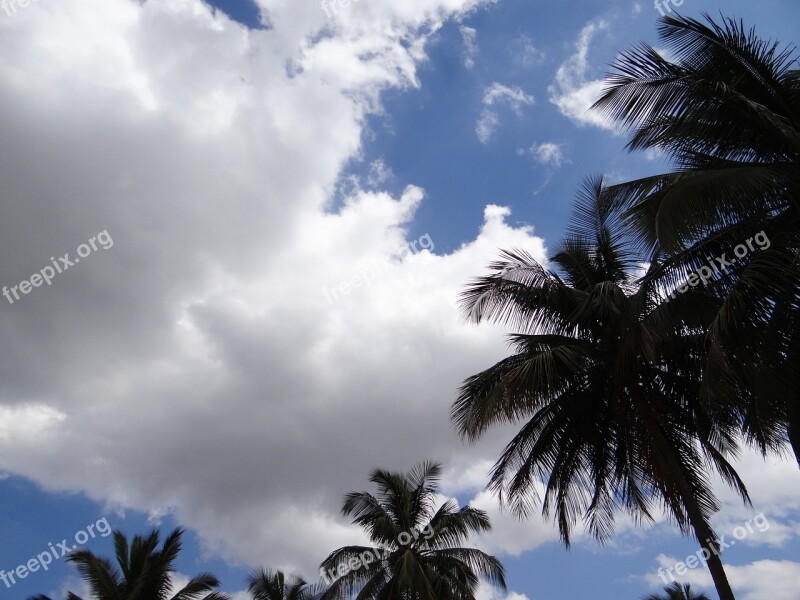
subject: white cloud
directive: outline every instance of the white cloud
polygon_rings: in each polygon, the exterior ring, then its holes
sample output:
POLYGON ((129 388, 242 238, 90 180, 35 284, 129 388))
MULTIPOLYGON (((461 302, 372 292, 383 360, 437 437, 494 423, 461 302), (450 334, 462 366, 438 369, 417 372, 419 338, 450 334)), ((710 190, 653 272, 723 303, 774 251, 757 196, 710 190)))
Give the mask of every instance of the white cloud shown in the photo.
POLYGON ((481 143, 487 144, 499 124, 499 114, 497 110, 498 105, 507 104, 519 117, 523 106, 529 106, 535 103, 534 97, 527 94, 518 86, 509 87, 499 83, 495 82, 486 88, 482 102, 483 108, 481 115, 476 125, 476 133, 481 143))
POLYGON ((76 574, 70 575, 64 578, 59 582, 59 586, 57 590, 51 590, 47 596, 51 598, 56 598, 67 597, 67 594, 71 592, 82 598, 91 598, 91 590, 88 582, 76 574))
POLYGON ((790 540, 800 537, 800 524, 795 520, 800 508, 800 500, 796 492, 800 485, 800 472, 794 459, 781 460, 773 457, 765 460, 755 451, 747 450, 733 465, 747 486, 753 504, 752 508, 745 506, 733 490, 726 486, 717 478, 715 482, 715 488, 724 508, 715 518, 713 522, 715 530, 730 537, 736 528, 750 521, 757 525, 754 520, 756 516, 763 515, 759 522, 768 521, 768 528, 758 527, 740 542, 748 545, 780 547, 790 540))
POLYGON ((476 134, 481 143, 486 144, 490 139, 499 123, 499 117, 496 112, 484 109, 476 125, 476 134))
MULTIPOLYGON (((425 58, 424 43, 445 17, 475 7, 476 1, 426 0, 383 4, 362 2, 329 22, 316 2, 270 3, 271 30, 249 31, 197 0, 132 3, 125 0, 66 0, 55 4, 35 4, 1 25, 0 50, 16 59, 0 65, 4 142, 16 150, 0 163, 6 205, 0 229, 1 280, 14 285, 98 231, 108 230, 116 244, 0 312, 0 332, 14 342, 0 367, 4 383, 0 404, 0 471, 27 477, 48 489, 82 492, 112 508, 137 509, 157 517, 168 513, 201 536, 206 552, 251 566, 265 564, 313 576, 317 564, 331 549, 358 539, 361 533, 338 515, 343 493, 365 487, 368 473, 377 466, 404 470, 422 459, 475 463, 491 458, 494 447, 468 448, 450 431, 449 406, 462 379, 505 354, 503 328, 466 325, 458 312, 457 293, 503 247, 523 247, 544 260, 545 246, 530 228, 507 224, 508 209, 488 206, 480 232, 451 254, 401 251, 424 191, 410 185, 399 197, 355 185, 335 213, 328 210, 342 167, 360 154, 366 115, 380 109, 380 91, 417 85, 416 67, 425 58), (350 278, 372 263, 385 267, 379 277, 328 303, 322 291, 350 278), (20 422, 37 436, 19 436, 20 422)), ((379 162, 371 171, 371 185, 380 186, 391 166, 379 162)), ((512 92, 509 104, 526 101, 512 92)))
POLYGON ((800 563, 791 561, 759 560, 751 564, 742 566, 728 567, 731 584, 734 589, 743 591, 742 600, 795 600, 800 586, 800 563))
POLYGON ((472 69, 475 64, 475 59, 479 50, 477 43, 477 33, 475 29, 467 26, 460 26, 459 29, 462 37, 463 49, 463 65, 468 69, 472 69))
POLYGON ((544 142, 539 144, 534 144, 529 151, 530 153, 538 163, 548 166, 559 167, 569 160, 563 154, 563 145, 558 144, 551 142, 544 142))
MULTIPOLYGON (((723 507, 712 520, 713 528, 726 542, 753 547, 781 548, 800 536, 800 525, 793 519, 800 507, 796 491, 800 482, 800 473, 794 460, 782 460, 773 457, 765 461, 756 451, 748 450, 733 464, 750 491, 753 507, 745 507, 737 495, 717 478, 713 487, 723 507)), ((731 564, 723 553, 723 560, 732 585, 743 600, 760 600, 764 598, 787 600, 795 598, 800 578, 800 563, 781 560, 760 560, 744 565, 731 564)), ((649 573, 642 576, 653 588, 665 585, 657 573, 658 566, 664 569, 672 568, 679 561, 685 562, 686 556, 669 556, 662 553, 656 557, 657 566, 649 573)), ((712 582, 707 569, 702 566, 690 570, 680 581, 712 589, 712 582)), ((675 526, 660 515, 657 526, 660 539, 679 535, 675 526)))
MULTIPOLYGON (((744 565, 724 565, 731 586, 739 599, 746 600, 797 600, 797 591, 800 587, 800 563, 786 560, 760 560, 744 565)), ((698 588, 713 589, 713 582, 707 568, 694 568, 687 571, 685 575, 677 576, 678 580, 698 588)), ((666 574, 666 569, 675 565, 678 559, 660 554, 658 558, 660 567, 665 568, 665 578, 670 579, 666 574)), ((663 579, 656 572, 646 575, 651 588, 659 588, 665 585, 663 579)))
POLYGON ((66 419, 66 415, 53 407, 42 404, 25 404, 14 406, 0 406, 0 443, 6 443, 24 445, 30 445, 32 451, 42 438, 57 428, 59 424, 66 419))
POLYGON ((544 63, 547 58, 547 53, 538 48, 530 38, 524 35, 521 35, 513 40, 509 45, 509 51, 514 61, 526 68, 536 66, 544 63))
POLYGON ((590 124, 605 129, 616 131, 617 129, 614 123, 596 111, 589 111, 590 107, 600 96, 604 87, 603 79, 589 79, 589 51, 591 42, 596 34, 609 28, 605 20, 595 20, 588 23, 582 30, 576 45, 576 52, 565 61, 557 70, 554 83, 548 87, 550 102, 557 106, 562 114, 579 125, 590 124))
MULTIPOLYGON (((198 532, 208 552, 251 566, 266 564, 314 577, 316 564, 331 549, 362 538, 338 513, 343 492, 365 488, 367 473, 377 465, 401 470, 429 457, 448 466, 447 486, 473 494, 508 432, 492 431, 478 447, 465 446, 449 429, 449 404, 463 378, 507 355, 503 327, 465 325, 458 314, 457 293, 503 247, 524 247, 542 262, 548 252, 532 228, 508 224, 509 209, 489 204, 480 231, 453 252, 400 252, 425 193, 412 185, 397 197, 378 190, 390 174, 390 164, 373 163, 365 191, 355 181, 340 210, 328 212, 342 166, 360 154, 366 116, 380 109, 381 90, 419 85, 416 72, 428 37, 446 17, 473 8, 474 0, 418 0, 354 5, 329 22, 316 1, 270 3, 270 31, 248 31, 198 0, 133 3, 123 0, 67 0, 36 4, 1 24, 0 51, 15 58, 0 65, 4 142, 15 149, 0 164, 5 197, 0 239, 2 282, 15 284, 96 232, 108 228, 116 245, 0 312, 0 332, 13 342, 0 365, 4 385, 0 403, 0 472, 26 476, 49 490, 79 491, 113 508, 142 510, 157 519, 167 513, 198 532), (382 265, 381 276, 328 303, 322 292, 374 264, 382 265)), ((496 519, 489 546, 513 554, 557 537, 551 525, 534 519, 523 525, 537 535, 519 536, 520 526, 481 492, 474 499, 496 519)), ((796 501, 792 480, 783 470, 755 471, 762 494, 777 493, 775 504, 758 505, 783 526, 780 508, 796 501)), ((494 84, 486 92, 487 141, 497 124, 496 108, 505 104, 518 113, 534 100, 520 89, 494 84)))
MULTIPOLYGON (((492 524, 492 532, 479 536, 477 544, 482 550, 492 553, 499 553, 512 556, 518 556, 526 551, 531 550, 548 543, 559 542, 559 535, 555 524, 537 513, 522 521, 505 509, 500 507, 497 497, 488 491, 481 491, 468 503, 472 506, 485 511, 489 514, 492 524)), ((582 538, 585 534, 578 528, 575 533, 575 540, 582 538)), ((537 484, 540 493, 544 489, 541 484, 537 484)))
POLYGON ((534 103, 534 98, 524 93, 522 89, 517 86, 511 87, 495 82, 486 89, 483 100, 484 106, 494 106, 502 101, 507 102, 515 113, 520 114, 523 105, 530 105, 534 103))
POLYGON ((490 477, 489 473, 495 461, 489 458, 475 462, 473 461, 463 461, 459 460, 449 463, 443 474, 442 481, 442 490, 448 493, 455 495, 461 492, 473 493, 484 489, 490 477))
POLYGON ((370 164, 369 175, 368 173, 367 182, 368 186, 373 189, 383 184, 390 179, 393 175, 392 169, 386 165, 383 159, 377 159, 370 164))
POLYGON ((482 581, 475 593, 475 600, 529 600, 526 595, 511 591, 504 592, 485 583, 482 581))

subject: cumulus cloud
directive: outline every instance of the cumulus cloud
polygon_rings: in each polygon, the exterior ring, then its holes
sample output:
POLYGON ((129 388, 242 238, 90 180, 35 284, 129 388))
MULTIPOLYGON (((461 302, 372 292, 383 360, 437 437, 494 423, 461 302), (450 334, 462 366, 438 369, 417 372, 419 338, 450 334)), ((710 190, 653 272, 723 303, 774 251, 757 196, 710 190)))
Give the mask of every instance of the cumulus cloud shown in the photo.
POLYGON ((589 50, 594 36, 608 28, 608 23, 602 19, 588 22, 581 31, 574 52, 557 70, 554 83, 548 87, 550 102, 557 106, 561 114, 580 125, 588 124, 613 131, 617 129, 614 123, 596 111, 589 111, 590 106, 601 96, 604 85, 602 79, 591 79, 589 75, 591 67, 589 63, 589 50))
MULTIPOLYGON (((362 2, 328 20, 316 2, 269 3, 270 29, 249 31, 199 0, 132 3, 125 0, 66 0, 53 4, 36 4, 1 24, 0 50, 16 59, 0 65, 3 142, 16 149, 0 158, 4 192, 0 276, 6 285, 18 282, 97 231, 109 230, 115 246, 2 310, 0 331, 15 342, 0 367, 4 383, 0 404, 0 471, 28 477, 48 490, 78 491, 110 506, 166 514, 198 532, 208 553, 250 566, 265 564, 309 574, 330 549, 359 540, 362 533, 338 516, 342 494, 363 487, 374 466, 405 470, 423 458, 476 465, 497 453, 496 437, 469 449, 450 430, 448 407, 462 378, 503 356, 505 345, 501 328, 468 326, 458 314, 457 293, 503 247, 522 247, 543 261, 547 249, 531 227, 508 224, 509 210, 490 204, 479 231, 453 252, 409 250, 409 230, 425 192, 411 184, 397 197, 379 190, 391 165, 374 165, 368 190, 356 183, 335 211, 331 210, 334 187, 344 164, 360 155, 365 116, 380 109, 380 91, 417 85, 416 67, 425 58, 424 43, 447 17, 475 7, 476 1, 426 0, 383 4, 362 2), (353 284, 330 302, 323 293, 343 283, 353 284), (371 281, 353 277, 379 265, 371 281)), ((533 101, 522 92, 500 86, 488 95, 487 107, 506 102, 513 108, 533 101)))
POLYGON ((505 105, 511 108, 514 113, 519 116, 523 106, 533 105, 535 101, 534 97, 527 94, 518 86, 509 87, 496 82, 486 88, 482 102, 483 108, 479 119, 476 125, 476 133, 481 143, 487 144, 499 124, 500 118, 498 111, 498 106, 505 105))
MULTIPOLYGON (((402 470, 427 457, 445 462, 447 490, 488 509, 496 520, 489 547, 513 555, 531 547, 527 540, 555 540, 552 525, 534 520, 525 525, 536 533, 520 541, 519 526, 479 490, 509 431, 496 429, 475 447, 467 447, 451 432, 448 411, 460 381, 506 355, 503 327, 465 325, 458 312, 457 293, 501 248, 522 247, 544 262, 547 248, 531 227, 509 223, 509 209, 488 204, 480 230, 455 251, 408 249, 414 216, 425 199, 424 190, 410 184, 397 196, 381 191, 392 165, 374 162, 364 187, 356 180, 334 211, 332 198, 343 166, 360 155, 366 117, 379 109, 382 90, 415 86, 426 42, 447 17, 475 8, 473 0, 420 0, 356 3, 329 20, 316 2, 269 3, 269 29, 249 31, 199 0, 133 3, 126 0, 67 0, 34 4, 1 25, 0 50, 15 59, 0 63, 1 126, 8 151, 0 157, 4 194, 0 274, 3 284, 15 284, 96 232, 108 229, 115 243, 113 247, 0 311, 0 333, 13 341, 0 365, 0 472, 26 476, 48 490, 80 492, 113 508, 142 510, 156 518, 167 513, 198 532, 208 553, 250 566, 264 564, 309 575, 332 548, 361 541, 363 533, 338 516, 342 493, 366 487, 366 476, 376 466, 402 470), (324 291, 341 290, 331 301, 324 291)), ((500 106, 519 113, 534 100, 520 89, 495 83, 486 90, 487 142, 498 123, 500 106)), ((791 477, 757 483, 790 503, 791 477)), ((779 505, 763 507, 782 524, 779 505)))

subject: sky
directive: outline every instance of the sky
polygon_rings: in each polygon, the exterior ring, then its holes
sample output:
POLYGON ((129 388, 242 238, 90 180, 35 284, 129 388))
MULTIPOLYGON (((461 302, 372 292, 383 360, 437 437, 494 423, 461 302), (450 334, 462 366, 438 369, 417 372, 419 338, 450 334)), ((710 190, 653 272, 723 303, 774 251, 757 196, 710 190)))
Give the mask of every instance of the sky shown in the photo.
MULTIPOLYGON (((97 554, 112 555, 110 529, 132 536, 155 527, 188 529, 175 583, 200 571, 213 571, 236 600, 244 600, 247 573, 263 565, 317 578, 317 566, 333 548, 366 541, 362 532, 338 513, 346 491, 367 489, 371 469, 407 470, 427 458, 443 463, 442 495, 488 511, 495 529, 471 542, 504 561, 509 591, 480 588, 479 600, 633 600, 664 586, 658 574, 698 549, 662 515, 643 527, 620 514, 613 543, 602 547, 581 532, 567 551, 550 521, 538 516, 517 522, 484 490, 488 471, 514 429, 495 429, 471 446, 455 435, 448 415, 459 383, 508 354, 504 328, 464 322, 457 305, 458 292, 505 248, 523 248, 543 263, 563 233, 573 197, 586 175, 620 181, 669 168, 660 155, 626 152, 624 133, 588 110, 616 53, 641 40, 657 45, 658 12, 737 16, 765 37, 797 43, 800 5, 796 0, 687 0, 657 6, 628 0, 552 2, 512 0, 331 0, 325 7, 317 0, 10 0, 0 5, 0 186, 0 282, 10 293, 0 299, 0 334, 5 342, 0 380, 0 569, 7 574, 43 553, 79 542, 97 554)), ((741 600, 797 600, 800 587, 800 473, 796 462, 744 452, 736 463, 754 501, 748 508, 720 483, 715 487, 722 504, 713 526, 732 542, 722 557, 741 600)), ((61 558, 0 587, 0 599, 87 592, 73 568, 61 558)), ((694 567, 680 579, 711 593, 708 571, 694 567)))

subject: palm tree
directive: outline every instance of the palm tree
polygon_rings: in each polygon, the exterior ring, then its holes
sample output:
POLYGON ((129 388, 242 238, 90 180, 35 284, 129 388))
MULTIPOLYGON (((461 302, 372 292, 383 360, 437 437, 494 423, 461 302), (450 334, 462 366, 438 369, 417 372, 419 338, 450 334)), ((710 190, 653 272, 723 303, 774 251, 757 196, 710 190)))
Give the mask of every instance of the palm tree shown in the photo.
POLYGON ((708 521, 719 508, 708 479, 708 467, 715 469, 749 503, 746 488, 725 457, 736 450, 737 421, 731 410, 698 401, 702 382, 703 322, 718 308, 714 297, 694 289, 664 304, 657 287, 649 283, 638 285, 633 271, 637 263, 629 240, 623 235, 600 178, 588 181, 579 195, 569 233, 551 260, 562 274, 545 269, 524 251, 503 252, 503 259, 490 265, 493 273, 475 280, 461 296, 467 317, 478 323, 488 320, 512 325, 518 332, 509 337, 515 353, 465 381, 450 414, 461 436, 474 443, 491 425, 525 422, 492 469, 489 487, 520 516, 525 516, 541 501, 544 515, 555 514, 562 540, 569 547, 572 528, 582 517, 590 533, 603 543, 613 534, 615 509, 624 508, 638 521, 652 519, 652 503, 658 499, 685 534, 691 531, 711 556, 708 565, 722 600, 734 599, 720 559, 712 547, 717 539, 708 521), (545 481, 542 500, 538 489, 540 480, 545 481))
MULTIPOLYGON (((170 596, 171 584, 171 573, 181 546, 181 540, 184 530, 177 527, 164 541, 159 550, 159 532, 155 528, 147 537, 135 536, 129 546, 126 536, 118 530, 113 533, 117 567, 108 559, 95 556, 91 551, 83 549, 72 552, 67 560, 75 564, 82 577, 88 582, 93 600, 153 600, 157 599, 186 600, 230 600, 224 593, 211 591, 220 584, 216 577, 209 573, 202 573, 194 577, 182 589, 170 596)), ((78 596, 70 592, 66 600, 83 600, 78 596)), ((43 594, 28 600, 51 600, 43 594)))
POLYGON ((741 425, 747 439, 763 452, 781 451, 788 439, 800 463, 800 374, 795 366, 800 360, 800 106, 800 77, 795 50, 764 39, 731 18, 719 25, 706 15, 706 23, 685 17, 661 18, 658 35, 673 58, 667 59, 645 43, 628 50, 616 60, 605 91, 594 107, 633 131, 627 148, 662 150, 674 163, 674 171, 613 186, 610 191, 617 206, 626 210, 625 221, 635 229, 640 248, 649 254, 655 267, 649 275, 668 287, 679 285, 710 258, 732 263, 714 274, 709 289, 720 297, 720 307, 708 324, 707 382, 702 392, 707 400, 739 405, 741 425), (758 232, 770 243, 756 249, 752 241, 758 232))
POLYGON ((691 586, 688 584, 682 585, 676 582, 666 587, 665 586, 663 595, 657 594, 651 594, 643 598, 643 600, 712 600, 704 593, 697 593, 691 590, 691 586))
POLYGON ((317 592, 315 587, 310 585, 300 577, 286 577, 283 572, 263 569, 259 572, 256 572, 250 575, 248 589, 254 600, 312 600, 317 592))
POLYGON ((424 462, 406 474, 377 469, 371 473, 370 481, 378 486, 379 494, 375 496, 367 492, 351 492, 345 496, 342 513, 366 530, 374 546, 347 546, 332 552, 320 567, 337 577, 323 595, 321 600, 353 598, 360 600, 474 600, 480 576, 505 590, 504 568, 497 559, 473 548, 457 547, 472 534, 490 531, 491 527, 487 513, 471 507, 460 507, 452 500, 447 500, 436 509, 436 496, 441 470, 438 463, 424 462))

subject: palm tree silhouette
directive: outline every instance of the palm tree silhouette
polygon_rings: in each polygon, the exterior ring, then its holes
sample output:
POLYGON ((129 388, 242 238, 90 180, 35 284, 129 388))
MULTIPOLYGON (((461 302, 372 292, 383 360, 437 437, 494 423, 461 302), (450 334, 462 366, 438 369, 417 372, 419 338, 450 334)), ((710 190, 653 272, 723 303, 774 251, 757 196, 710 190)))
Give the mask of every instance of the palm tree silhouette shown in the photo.
POLYGON ((518 332, 510 336, 514 354, 466 380, 450 413, 459 434, 474 442, 493 424, 525 423, 494 465, 489 486, 522 517, 541 502, 544 515, 554 512, 562 540, 568 547, 572 528, 582 517, 590 533, 603 543, 612 536, 615 509, 623 508, 637 520, 650 520, 654 501, 663 505, 685 534, 691 531, 711 556, 707 562, 724 600, 732 599, 720 557, 710 550, 716 538, 708 520, 719 507, 708 477, 711 466, 749 502, 746 488, 725 456, 737 446, 738 421, 732 411, 699 401, 703 361, 704 322, 718 307, 713 297, 690 292, 664 304, 654 283, 637 284, 636 257, 600 178, 589 179, 579 195, 568 235, 551 259, 562 274, 546 269, 524 252, 504 252, 502 260, 491 264, 492 274, 478 279, 461 296, 466 315, 476 322, 488 320, 512 325, 518 332), (538 483, 544 480, 544 498, 539 498, 538 483))
POLYGON ((436 495, 441 469, 438 463, 424 462, 406 474, 377 469, 371 474, 370 481, 378 486, 379 494, 375 496, 367 492, 351 492, 345 496, 342 513, 366 530, 376 547, 358 546, 343 547, 330 554, 320 566, 324 571, 342 573, 322 596, 323 600, 353 598, 360 600, 474 600, 480 576, 505 590, 504 569, 497 559, 476 549, 459 547, 472 533, 488 532, 492 528, 485 512, 469 507, 460 507, 450 499, 436 509, 436 495))
POLYGON ((709 401, 737 404, 746 439, 764 452, 781 452, 788 438, 800 463, 800 372, 794 367, 800 360, 800 80, 796 50, 762 38, 731 18, 718 24, 706 15, 706 23, 681 16, 660 19, 659 36, 672 58, 668 59, 644 43, 623 53, 614 63, 608 87, 594 107, 631 130, 630 148, 663 151, 674 163, 674 171, 611 186, 614 202, 626 211, 624 221, 636 231, 639 246, 656 266, 649 275, 671 288, 684 284, 689 276, 711 261, 716 268, 706 287, 721 299, 720 306, 708 324, 706 380, 702 395, 709 401))
POLYGON ((682 585, 677 582, 674 583, 664 588, 664 594, 651 594, 643 598, 643 600, 712 600, 704 593, 693 592, 689 584, 682 585))
MULTIPOLYGON (((159 532, 155 528, 147 537, 135 536, 129 545, 126 536, 120 531, 114 531, 116 567, 108 559, 95 556, 91 551, 83 549, 72 552, 67 560, 75 564, 83 579, 88 583, 93 600, 153 600, 157 599, 184 600, 229 600, 227 595, 213 590, 220 583, 211 573, 201 573, 192 578, 184 587, 170 596, 172 581, 170 574, 181 548, 181 540, 184 530, 177 527, 164 541, 159 550, 159 532)), ((79 596, 69 592, 66 600, 82 600, 79 596)), ((28 600, 50 600, 47 596, 39 595, 28 600)))
POLYGON ((297 577, 286 577, 282 570, 274 571, 263 569, 261 571, 253 573, 249 578, 248 590, 254 600, 312 600, 318 593, 316 586, 311 585, 301 578, 297 577))

